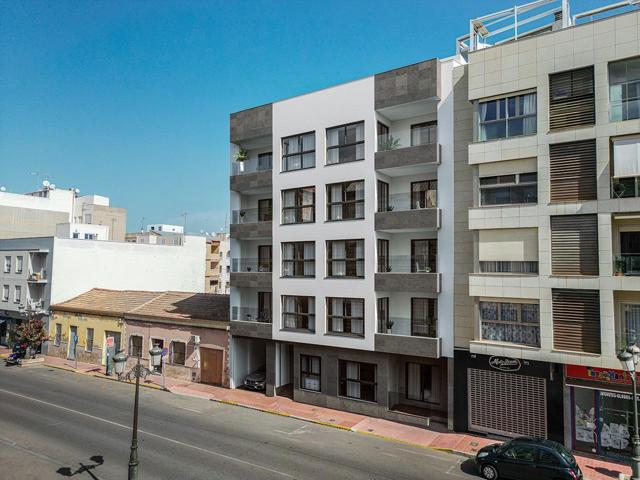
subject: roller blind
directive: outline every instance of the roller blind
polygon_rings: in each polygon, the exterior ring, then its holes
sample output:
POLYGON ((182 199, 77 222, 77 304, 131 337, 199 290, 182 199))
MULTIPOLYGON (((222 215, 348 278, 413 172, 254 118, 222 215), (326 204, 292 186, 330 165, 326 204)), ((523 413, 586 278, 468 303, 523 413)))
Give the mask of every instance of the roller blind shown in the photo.
POLYGON ((538 232, 536 228, 524 228, 522 229, 510 229, 480 230, 479 235, 479 261, 538 261, 538 232))
POLYGON ((550 202, 574 202, 597 199, 596 139, 549 145, 550 161, 550 202))
POLYGON ((600 306, 598 290, 558 289, 552 289, 552 296, 554 348, 557 349, 599 354, 601 353, 600 331, 600 306))
POLYGON ((551 216, 551 243, 552 275, 599 275, 598 254, 598 228, 597 215, 564 215, 564 216, 551 216))
POLYGON ((595 124, 594 72, 593 67, 579 69, 550 75, 550 102, 549 109, 551 130, 595 124))
POLYGON ((613 145, 614 171, 614 176, 619 177, 640 176, 640 137, 633 137, 616 140, 614 140, 613 145))

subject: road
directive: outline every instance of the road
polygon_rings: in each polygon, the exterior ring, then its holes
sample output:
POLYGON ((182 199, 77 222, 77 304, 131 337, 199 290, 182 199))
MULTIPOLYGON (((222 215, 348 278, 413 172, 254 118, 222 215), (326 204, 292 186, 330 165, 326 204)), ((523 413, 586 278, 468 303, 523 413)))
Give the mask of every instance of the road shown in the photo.
MULTIPOLYGON (((288 418, 200 399, 181 396, 141 387, 139 445, 140 479, 175 479, 272 479, 276 480, 299 479, 455 480, 472 479, 470 462, 460 456, 424 449, 288 418)), ((1 366, 0 372, 0 479, 59 479, 63 477, 82 479, 125 479, 127 475, 134 390, 132 386, 46 367, 26 369, 1 366)))

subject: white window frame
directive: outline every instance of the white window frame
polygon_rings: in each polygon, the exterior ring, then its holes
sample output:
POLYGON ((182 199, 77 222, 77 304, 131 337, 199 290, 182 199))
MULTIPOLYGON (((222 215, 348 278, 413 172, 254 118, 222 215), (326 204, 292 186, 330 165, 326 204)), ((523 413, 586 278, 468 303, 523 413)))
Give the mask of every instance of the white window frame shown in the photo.
POLYGON ((4 261, 4 273, 11 273, 11 262, 12 264, 11 256, 5 256, 4 261))
POLYGON ((15 285, 14 288, 14 303, 20 303, 22 300, 22 287, 19 285, 15 285))

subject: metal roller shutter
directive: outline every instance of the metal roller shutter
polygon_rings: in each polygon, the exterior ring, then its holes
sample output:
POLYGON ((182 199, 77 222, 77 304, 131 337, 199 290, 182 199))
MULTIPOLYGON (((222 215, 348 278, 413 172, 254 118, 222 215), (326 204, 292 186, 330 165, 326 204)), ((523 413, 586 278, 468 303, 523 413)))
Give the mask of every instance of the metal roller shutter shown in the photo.
POLYGON ((600 311, 599 290, 552 289, 552 304, 554 348, 556 349, 601 354, 600 327, 600 311))
POLYGON ((599 275, 598 244, 598 225, 597 214, 588 215, 567 215, 551 217, 551 245, 552 275, 599 275))
POLYGON ((597 199, 596 139, 549 145, 550 161, 550 202, 574 202, 597 199))
POLYGON ((544 378, 527 376, 511 373, 475 369, 469 368, 468 377, 469 430, 487 433, 491 433, 508 436, 539 436, 547 438, 546 383, 544 378))
POLYGON ((550 130, 575 127, 595 124, 594 67, 586 68, 550 75, 550 102, 549 106, 550 124, 550 130))

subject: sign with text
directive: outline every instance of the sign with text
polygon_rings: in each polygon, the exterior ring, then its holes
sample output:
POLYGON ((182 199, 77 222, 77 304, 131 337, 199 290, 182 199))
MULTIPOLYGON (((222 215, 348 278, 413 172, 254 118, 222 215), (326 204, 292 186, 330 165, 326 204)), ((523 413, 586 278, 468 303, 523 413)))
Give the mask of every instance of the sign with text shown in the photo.
POLYGON ((519 359, 505 357, 495 356, 491 356, 489 360, 489 365, 493 368, 500 371, 507 372, 518 372, 521 368, 521 363, 519 359))
POLYGON ((630 378, 625 372, 621 370, 600 368, 575 365, 566 365, 566 376, 570 378, 588 380, 608 383, 613 384, 629 385, 631 382, 630 378))

